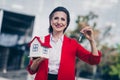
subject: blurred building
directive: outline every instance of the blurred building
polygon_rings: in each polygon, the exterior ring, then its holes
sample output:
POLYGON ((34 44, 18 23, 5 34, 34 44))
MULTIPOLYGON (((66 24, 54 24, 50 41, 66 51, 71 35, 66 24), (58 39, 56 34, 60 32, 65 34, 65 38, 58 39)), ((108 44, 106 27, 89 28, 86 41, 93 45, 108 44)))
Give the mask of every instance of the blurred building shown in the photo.
POLYGON ((32 36, 34 22, 35 16, 19 13, 15 12, 2 9, 0 9, 1 20, 0 21, 1 25, 0 30, 0 63, 1 63, 0 65, 0 69, 1 71, 6 72, 7 70, 11 70, 20 69, 24 67, 25 63, 25 56, 29 55, 28 54, 29 50, 28 46, 27 46, 32 36))

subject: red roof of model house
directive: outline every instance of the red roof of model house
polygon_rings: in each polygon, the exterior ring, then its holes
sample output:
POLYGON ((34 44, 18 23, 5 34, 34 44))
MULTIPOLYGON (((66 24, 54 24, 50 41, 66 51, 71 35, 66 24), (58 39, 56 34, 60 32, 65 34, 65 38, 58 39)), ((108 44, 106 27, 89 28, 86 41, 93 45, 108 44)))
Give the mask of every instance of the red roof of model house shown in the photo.
MULTIPOLYGON (((32 43, 36 38, 38 41, 41 45, 41 46, 49 48, 51 48, 50 44, 47 42, 43 42, 39 39, 41 38, 37 36, 35 36, 29 44, 30 47, 32 43)), ((44 39, 44 41, 45 41, 45 40, 44 39)))

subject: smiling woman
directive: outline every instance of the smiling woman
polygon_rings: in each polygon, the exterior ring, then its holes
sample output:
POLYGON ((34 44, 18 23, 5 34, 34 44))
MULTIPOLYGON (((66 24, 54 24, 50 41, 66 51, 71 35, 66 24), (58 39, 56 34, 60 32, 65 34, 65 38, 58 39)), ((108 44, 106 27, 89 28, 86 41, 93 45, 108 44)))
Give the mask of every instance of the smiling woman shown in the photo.
POLYGON ((61 20, 65 22, 64 24, 66 23, 66 27, 63 32, 65 32, 66 29, 66 30, 69 24, 70 21, 70 15, 69 14, 69 12, 64 7, 63 9, 57 8, 52 11, 51 14, 49 15, 49 22, 50 22, 49 33, 52 33, 53 32, 53 28, 52 28, 51 22, 53 17, 57 16, 56 18, 58 17, 59 18, 58 15, 61 15, 62 19, 61 20), (58 14, 58 12, 62 14, 58 14), (57 15, 55 15, 56 13, 57 15), (55 12, 57 12, 55 13, 55 12), (63 15, 62 15, 63 14, 63 15))
POLYGON ((70 38, 67 37, 64 33, 68 27, 69 25, 70 20, 70 16, 68 10, 66 8, 62 7, 56 7, 51 13, 49 16, 49 25, 50 23, 49 30, 49 34, 46 36, 45 37, 44 43, 50 44, 51 47, 49 53, 49 58, 45 59, 47 58, 42 57, 38 57, 35 59, 32 58, 30 61, 30 63, 27 68, 27 69, 31 75, 32 74, 36 73, 35 79, 33 80, 75 80, 75 61, 76 57, 77 57, 82 60, 89 64, 94 65, 99 64, 101 56, 100 50, 99 52, 97 49, 96 44, 94 38, 93 29, 88 26, 87 26, 81 30, 82 34, 89 40, 91 47, 91 51, 86 50, 86 49, 74 39, 70 38))
MULTIPOLYGON (((65 13, 63 12, 56 12, 55 14, 54 12, 53 18, 51 20, 51 25, 53 29, 54 30, 56 31, 52 31, 56 33, 58 32, 61 32, 61 30, 63 34, 63 30, 67 27, 67 17, 65 13)), ((54 34, 55 33, 53 33, 53 34, 54 34)))

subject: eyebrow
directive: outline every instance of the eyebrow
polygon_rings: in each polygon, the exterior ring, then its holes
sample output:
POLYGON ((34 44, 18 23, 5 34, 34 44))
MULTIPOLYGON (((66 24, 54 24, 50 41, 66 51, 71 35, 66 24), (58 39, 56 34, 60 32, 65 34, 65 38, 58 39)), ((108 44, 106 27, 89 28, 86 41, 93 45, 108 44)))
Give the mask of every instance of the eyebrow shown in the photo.
MULTIPOLYGON (((54 19, 58 19, 60 17, 55 16, 57 17, 54 17, 54 19)), ((65 18, 61 17, 62 20, 67 20, 65 18)))

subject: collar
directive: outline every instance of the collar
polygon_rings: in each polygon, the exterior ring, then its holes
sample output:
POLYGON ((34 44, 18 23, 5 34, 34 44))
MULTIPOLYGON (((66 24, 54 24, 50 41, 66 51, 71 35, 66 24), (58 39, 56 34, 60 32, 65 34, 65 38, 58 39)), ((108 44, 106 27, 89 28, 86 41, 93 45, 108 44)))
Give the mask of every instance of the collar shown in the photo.
MULTIPOLYGON (((54 39, 52 34, 50 34, 50 40, 55 41, 53 42, 58 42, 54 40, 56 39, 54 39)), ((58 40, 63 41, 64 36, 63 34, 61 37, 60 36, 58 40)))

